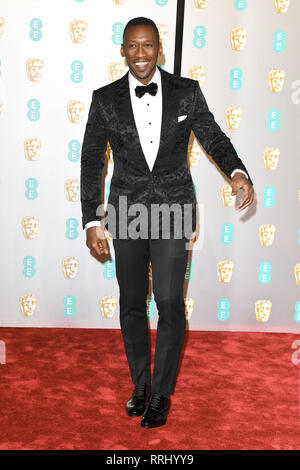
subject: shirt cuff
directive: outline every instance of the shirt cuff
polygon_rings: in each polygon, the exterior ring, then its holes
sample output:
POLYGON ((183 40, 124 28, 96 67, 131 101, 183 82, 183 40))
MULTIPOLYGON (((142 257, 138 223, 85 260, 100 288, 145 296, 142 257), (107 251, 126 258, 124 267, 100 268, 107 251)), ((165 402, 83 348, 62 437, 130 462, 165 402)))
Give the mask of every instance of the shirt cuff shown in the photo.
POLYGON ((86 223, 84 228, 87 229, 94 226, 98 226, 102 225, 100 223, 100 221, 91 221, 87 223, 86 223))
POLYGON ((231 174, 231 179, 237 171, 238 172, 239 172, 244 174, 247 178, 248 180, 248 176, 243 170, 237 169, 235 169, 231 174))

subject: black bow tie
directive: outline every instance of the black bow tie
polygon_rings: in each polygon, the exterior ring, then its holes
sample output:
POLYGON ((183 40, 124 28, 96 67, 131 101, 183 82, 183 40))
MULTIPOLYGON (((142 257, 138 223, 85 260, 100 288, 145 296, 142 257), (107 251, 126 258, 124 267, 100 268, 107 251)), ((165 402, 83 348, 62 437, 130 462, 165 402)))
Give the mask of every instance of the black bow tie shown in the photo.
POLYGON ((158 86, 156 83, 152 82, 149 85, 145 86, 137 86, 135 89, 136 96, 140 98, 146 94, 147 92, 151 95, 154 96, 157 94, 158 86))

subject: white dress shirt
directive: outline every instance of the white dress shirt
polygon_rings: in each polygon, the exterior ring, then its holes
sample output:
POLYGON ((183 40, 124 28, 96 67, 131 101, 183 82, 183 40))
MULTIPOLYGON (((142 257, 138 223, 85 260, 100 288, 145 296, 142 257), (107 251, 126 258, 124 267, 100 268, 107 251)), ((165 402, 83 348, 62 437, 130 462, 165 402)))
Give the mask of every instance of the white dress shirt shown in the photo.
MULTIPOLYGON (((149 168, 151 172, 159 149, 161 128, 162 114, 162 94, 161 75, 159 69, 156 67, 156 71, 151 81, 158 85, 157 95, 153 96, 146 92, 140 99, 135 95, 135 87, 144 85, 139 81, 129 72, 129 83, 130 95, 134 118, 143 152, 149 168)), ((91 221, 85 224, 85 229, 94 226, 100 226, 100 221, 91 221)), ((241 170, 236 169, 232 172, 231 177, 237 172, 243 172, 248 179, 247 174, 241 170)))

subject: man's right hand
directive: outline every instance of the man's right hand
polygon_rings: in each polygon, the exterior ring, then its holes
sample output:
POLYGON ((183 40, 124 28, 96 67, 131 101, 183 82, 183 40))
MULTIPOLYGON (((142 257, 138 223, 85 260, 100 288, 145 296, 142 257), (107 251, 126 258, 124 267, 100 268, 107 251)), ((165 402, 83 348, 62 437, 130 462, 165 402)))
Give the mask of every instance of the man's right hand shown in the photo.
POLYGON ((101 226, 94 226, 86 229, 86 245, 90 250, 91 254, 96 257, 106 255, 105 257, 110 257, 110 252, 108 242, 103 229, 101 226))

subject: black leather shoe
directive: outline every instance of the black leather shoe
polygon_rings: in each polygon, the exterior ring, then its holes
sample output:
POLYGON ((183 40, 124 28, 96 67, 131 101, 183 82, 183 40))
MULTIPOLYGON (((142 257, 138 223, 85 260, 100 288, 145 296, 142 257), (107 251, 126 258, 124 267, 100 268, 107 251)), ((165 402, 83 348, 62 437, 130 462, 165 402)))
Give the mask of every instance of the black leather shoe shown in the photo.
POLYGON ((162 395, 156 393, 152 393, 149 400, 144 414, 141 421, 141 426, 145 428, 153 428, 161 426, 166 423, 168 413, 170 405, 170 399, 162 395))
POLYGON ((134 392, 131 398, 126 404, 126 411, 129 417, 130 416, 137 417, 142 415, 144 412, 146 408, 147 402, 151 393, 151 387, 145 384, 141 385, 136 385, 135 388, 134 392))

